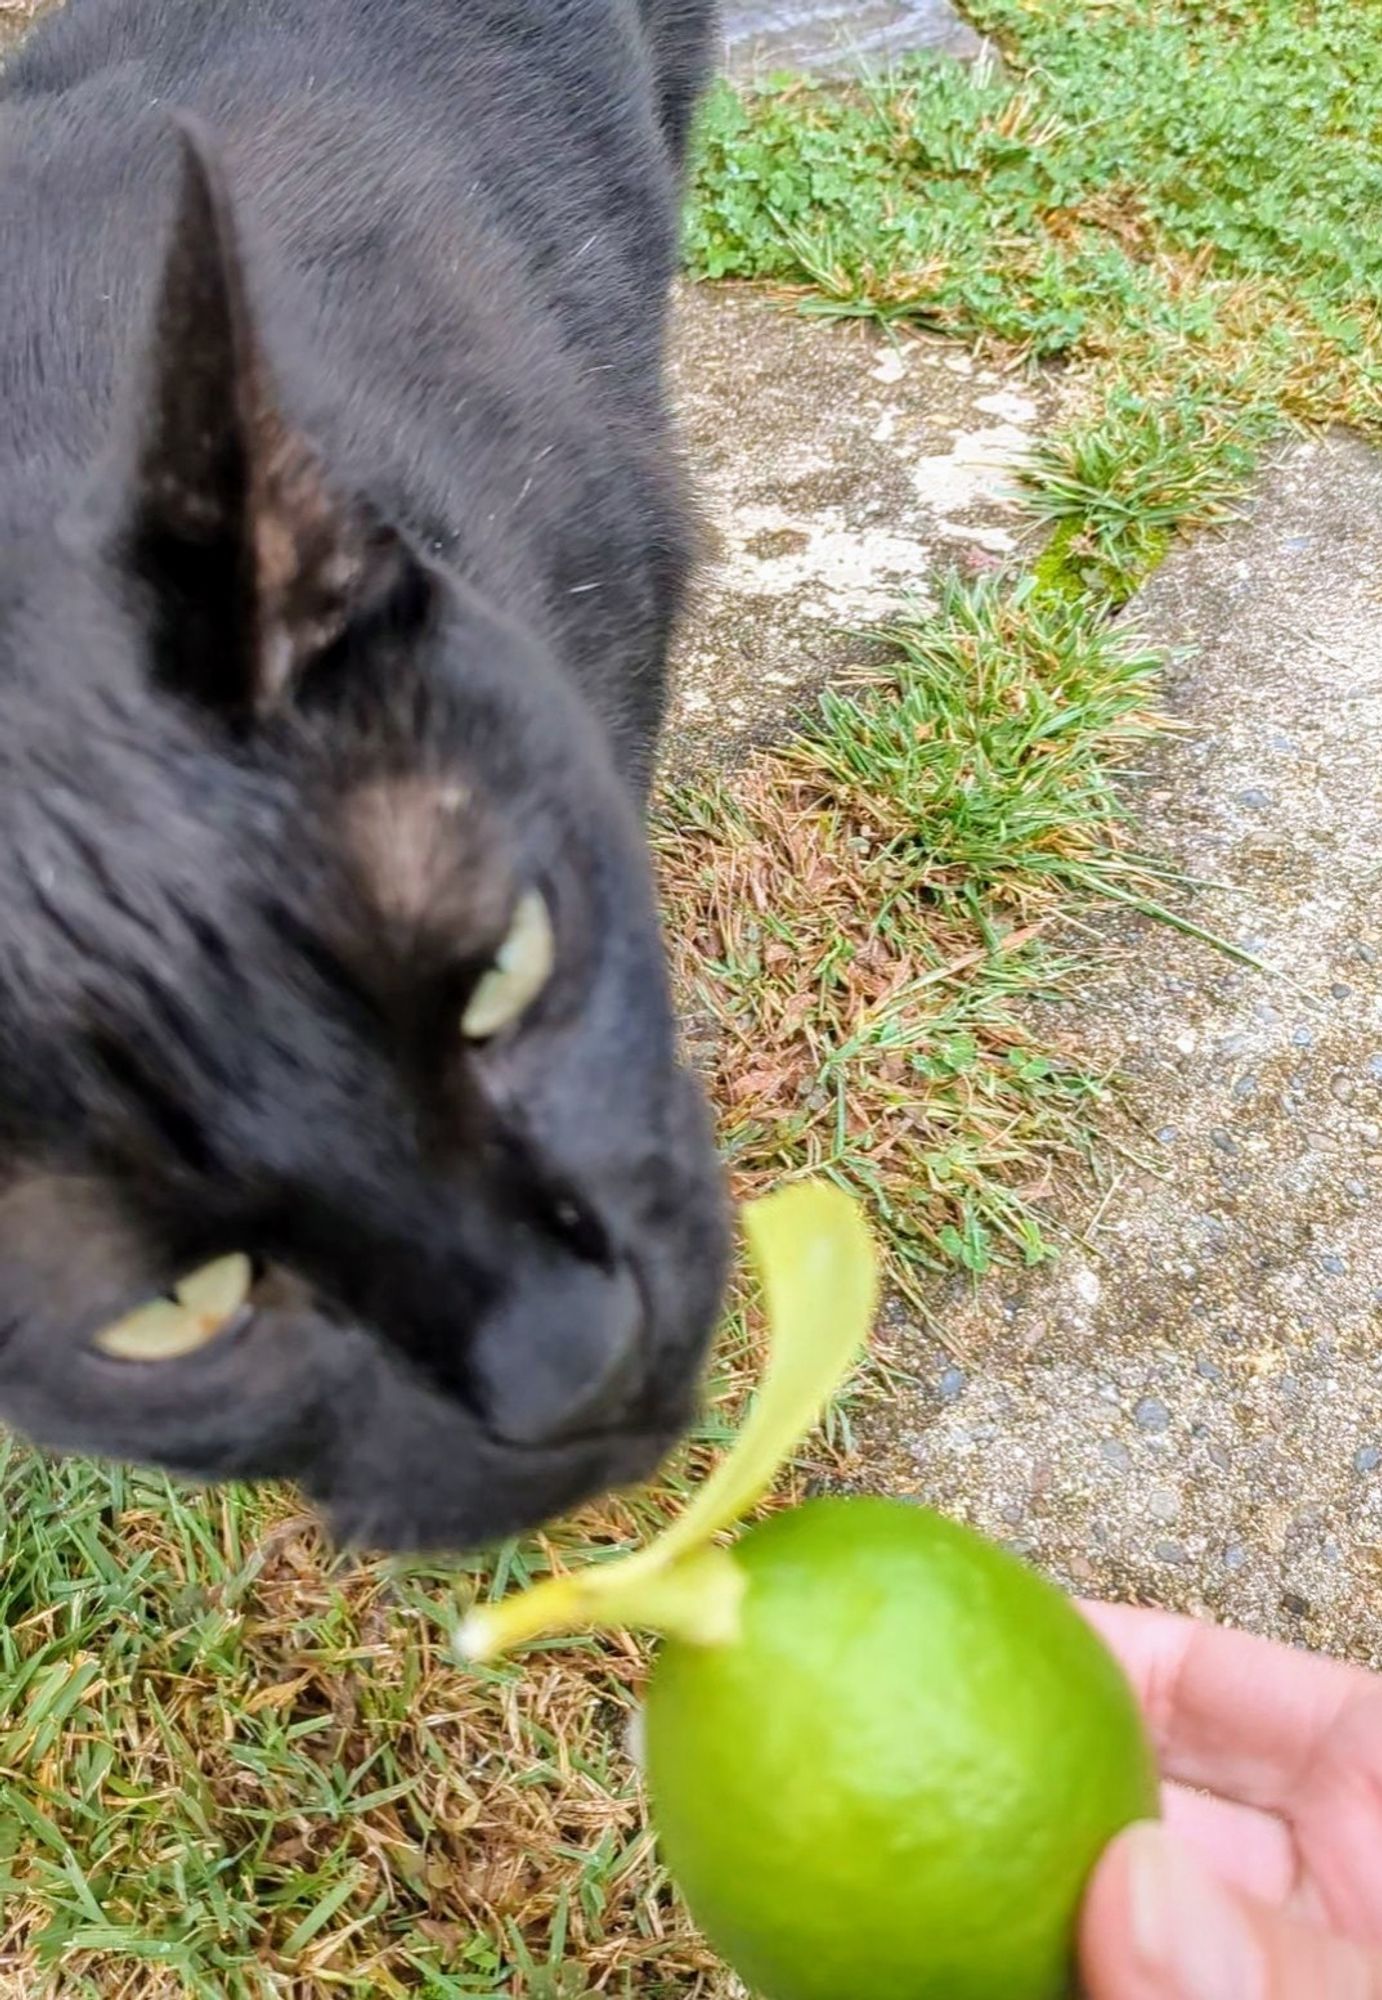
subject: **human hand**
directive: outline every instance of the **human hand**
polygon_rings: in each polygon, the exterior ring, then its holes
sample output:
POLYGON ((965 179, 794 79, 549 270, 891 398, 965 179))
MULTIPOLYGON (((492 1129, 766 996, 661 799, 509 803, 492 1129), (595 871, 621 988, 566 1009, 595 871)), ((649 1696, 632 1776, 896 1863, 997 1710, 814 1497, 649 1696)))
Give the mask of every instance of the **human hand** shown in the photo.
POLYGON ((1382 1676, 1248 1636, 1159 1612, 1088 1603, 1084 1610, 1124 1664, 1139 1694, 1164 1776, 1164 1827, 1133 1827, 1113 1843, 1096 1870, 1084 1906, 1079 1951, 1088 2000, 1382 2000, 1382 1676))

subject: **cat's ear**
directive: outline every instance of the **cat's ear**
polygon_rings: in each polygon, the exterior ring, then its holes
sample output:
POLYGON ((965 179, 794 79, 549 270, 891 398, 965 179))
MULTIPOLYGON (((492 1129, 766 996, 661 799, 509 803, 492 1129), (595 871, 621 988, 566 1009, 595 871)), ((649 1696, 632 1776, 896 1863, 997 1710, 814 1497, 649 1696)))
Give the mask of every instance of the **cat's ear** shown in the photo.
POLYGON ((120 498, 121 559, 137 574, 152 603, 155 672, 166 686, 238 722, 249 723, 282 703, 306 668, 329 653, 353 627, 417 588, 418 568, 397 535, 369 520, 363 508, 334 492, 311 445, 284 417, 277 404, 255 323, 235 215, 219 161, 204 132, 180 120, 180 187, 154 311, 146 367, 120 498))

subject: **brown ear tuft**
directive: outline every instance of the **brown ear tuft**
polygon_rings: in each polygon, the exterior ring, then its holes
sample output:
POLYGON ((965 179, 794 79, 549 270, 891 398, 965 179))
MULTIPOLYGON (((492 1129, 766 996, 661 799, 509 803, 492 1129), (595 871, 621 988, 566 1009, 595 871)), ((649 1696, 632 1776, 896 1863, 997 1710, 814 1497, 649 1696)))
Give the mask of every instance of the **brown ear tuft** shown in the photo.
POLYGON ((387 965, 402 960, 417 968, 447 969, 489 955, 501 941, 510 917, 514 885, 496 831, 482 803, 460 782, 444 776, 391 774, 371 778, 354 786, 341 801, 341 850, 363 908, 376 925, 387 965))

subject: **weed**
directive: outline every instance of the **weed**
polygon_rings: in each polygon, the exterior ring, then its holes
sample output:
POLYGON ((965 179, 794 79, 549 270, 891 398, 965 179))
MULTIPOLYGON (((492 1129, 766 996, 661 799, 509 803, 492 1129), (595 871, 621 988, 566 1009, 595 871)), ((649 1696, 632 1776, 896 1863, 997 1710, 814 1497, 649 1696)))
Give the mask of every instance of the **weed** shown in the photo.
POLYGON ((901 1255, 904 1286, 917 1269, 953 1263, 981 1275, 1001 1252, 1036 1262, 1050 1249, 1039 1216, 1063 1177, 1087 1155, 1104 1088, 1023 1026, 1022 1004, 1059 989, 1068 969, 1047 937, 1061 917, 1116 890, 1132 901, 1156 894, 1155 880, 1130 851, 1113 774, 1155 730, 1155 656, 1029 585, 948 586, 934 618, 901 621, 886 633, 897 653, 890 675, 865 692, 825 695, 818 716, 784 749, 762 755, 732 785, 672 798, 663 814, 662 869, 678 971, 701 1031, 711 1026, 712 1077, 730 1159, 745 1189, 803 1169, 828 1172, 869 1193, 901 1255))

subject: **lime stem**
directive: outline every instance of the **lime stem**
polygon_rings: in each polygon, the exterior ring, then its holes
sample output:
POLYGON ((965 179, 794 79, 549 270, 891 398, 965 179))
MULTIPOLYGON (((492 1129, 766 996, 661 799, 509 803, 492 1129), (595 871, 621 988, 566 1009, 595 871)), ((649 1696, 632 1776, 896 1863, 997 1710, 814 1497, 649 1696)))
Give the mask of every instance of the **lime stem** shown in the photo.
POLYGON ((551 1578, 500 1603, 475 1607, 461 1624, 455 1647, 460 1658, 478 1665, 533 1639, 594 1630, 638 1629, 703 1647, 733 1643, 740 1634, 740 1609, 748 1579, 728 1549, 705 1547, 670 1565, 639 1567, 637 1559, 551 1578))

